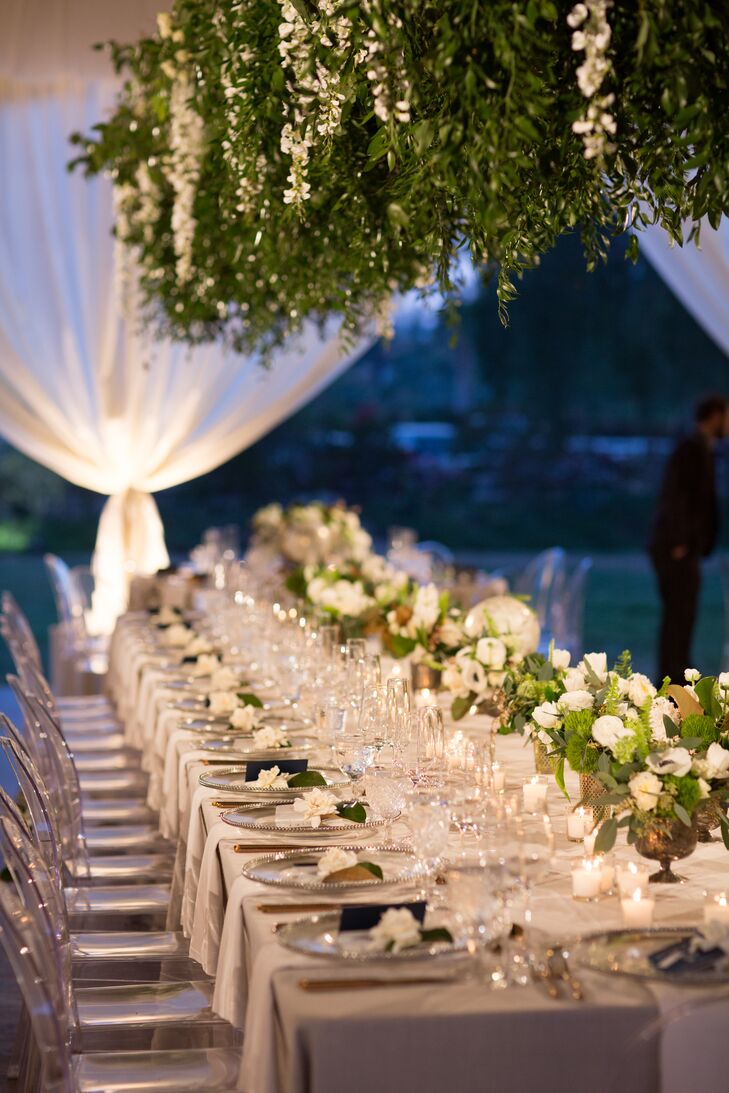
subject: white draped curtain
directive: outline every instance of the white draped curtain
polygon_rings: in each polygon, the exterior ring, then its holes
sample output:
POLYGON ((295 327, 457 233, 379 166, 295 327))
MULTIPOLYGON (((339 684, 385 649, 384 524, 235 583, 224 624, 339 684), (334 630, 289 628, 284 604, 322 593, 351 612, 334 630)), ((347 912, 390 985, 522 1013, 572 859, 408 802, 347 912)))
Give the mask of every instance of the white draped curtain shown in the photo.
POLYGON ((100 520, 94 565, 101 598, 98 604, 109 622, 124 605, 124 572, 154 572, 168 562, 162 527, 151 493, 203 475, 250 445, 326 386, 373 342, 365 337, 355 348, 343 348, 334 323, 322 335, 312 326, 277 355, 269 372, 254 360, 229 353, 214 345, 192 349, 151 338, 137 323, 125 321, 119 306, 109 182, 66 171, 71 153, 67 136, 74 130, 87 131, 102 115, 114 88, 97 83, 60 93, 15 94, 0 103, 0 434, 28 455, 76 484, 110 496, 100 520))

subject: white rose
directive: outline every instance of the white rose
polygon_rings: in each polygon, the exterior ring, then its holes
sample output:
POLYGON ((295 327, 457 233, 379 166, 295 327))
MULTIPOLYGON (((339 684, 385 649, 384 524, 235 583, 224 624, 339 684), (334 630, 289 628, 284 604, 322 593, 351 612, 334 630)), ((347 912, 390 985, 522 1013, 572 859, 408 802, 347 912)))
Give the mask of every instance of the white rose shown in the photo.
POLYGON ((535 708, 532 714, 532 718, 540 728, 546 729, 555 728, 561 724, 562 719, 562 715, 558 705, 554 702, 545 702, 535 708))
POLYGON ((222 666, 214 672, 211 678, 210 687, 211 691, 230 691, 238 689, 240 685, 239 675, 228 666, 222 666))
POLYGON ((320 879, 324 879, 331 874, 355 866, 358 862, 357 854, 339 847, 335 846, 327 850, 318 861, 317 866, 317 874, 320 879))
POLYGON ((701 673, 698 669, 694 668, 686 668, 684 674, 685 681, 692 684, 698 681, 701 677, 701 673))
POLYGON ((566 670, 569 668, 571 657, 569 650, 553 648, 550 660, 553 666, 557 670, 566 670))
POLYGON ((586 710, 592 708, 594 704, 594 695, 586 690, 566 691, 562 696, 560 696, 557 703, 560 709, 565 712, 586 710))
POLYGON ((723 672, 719 674, 717 681, 720 690, 725 691, 729 690, 729 672, 723 672))
MULTIPOLYGON (((249 705, 240 706, 232 711, 230 718, 230 724, 236 729, 245 732, 250 732, 260 723, 262 715, 261 709, 249 704, 249 705)), ((262 743, 260 747, 266 747, 262 743)))
POLYGON ((692 765, 692 758, 687 748, 667 748, 667 749, 650 753, 646 760, 646 764, 649 769, 658 774, 672 774, 680 777, 689 773, 692 765))
POLYGON ((566 690, 571 691, 585 690, 587 686, 586 677, 583 671, 578 668, 568 668, 565 673, 563 682, 566 690))
POLYGON ((220 716, 231 715, 234 710, 239 706, 239 701, 237 695, 230 691, 212 691, 208 697, 208 706, 211 713, 215 716, 220 716))
POLYGON ((627 728, 619 717, 612 715, 603 715, 596 720, 592 727, 592 736, 600 745, 612 751, 619 740, 633 735, 631 731, 627 728))
POLYGON ((172 648, 186 648, 195 637, 194 633, 181 624, 176 624, 170 626, 167 630, 163 632, 162 640, 165 645, 172 648))
POLYGON ((661 780, 654 774, 647 771, 641 771, 631 777, 629 783, 630 791, 639 809, 643 811, 649 811, 655 808, 662 790, 661 780))
POLYGON ((639 673, 633 673, 627 681, 628 685, 627 694, 628 698, 638 709, 642 708, 646 701, 656 695, 656 689, 647 676, 639 673))
POLYGON ((274 766, 268 769, 261 770, 255 782, 251 784, 259 788, 277 789, 282 788, 288 788, 288 777, 281 772, 278 766, 274 766))
POLYGON ((439 632, 438 636, 441 643, 450 648, 458 647, 462 643, 464 635, 462 630, 456 621, 450 618, 446 617, 439 628, 439 632))
POLYGON ((193 675, 198 676, 206 676, 211 675, 219 668, 220 664, 219 657, 213 654, 203 654, 198 657, 196 664, 191 665, 193 675))
POLYGON ((710 744, 705 757, 705 765, 704 776, 708 779, 724 779, 729 778, 729 751, 726 750, 719 744, 715 742, 710 744))
POLYGON ((655 697, 650 708, 648 718, 651 730, 652 739, 656 741, 666 741, 667 735, 664 720, 665 716, 669 717, 677 726, 680 722, 680 714, 678 709, 672 701, 666 697, 655 697))
MULTIPOLYGON (((274 726, 266 726, 253 733, 253 742, 255 747, 263 749, 275 749, 290 747, 290 742, 281 728, 274 726)), ((248 706, 242 710, 234 712, 234 718, 237 714, 250 710, 256 712, 254 707, 248 706)))
POLYGON ((397 953, 406 948, 419 944, 421 939, 421 930, 418 921, 408 908, 390 908, 384 912, 376 926, 370 929, 369 934, 372 944, 372 948, 378 951, 388 950, 397 953))
POLYGON ((578 666, 590 680, 592 675, 601 683, 606 682, 608 676, 607 657, 607 653, 586 653, 581 662, 578 666))
POLYGON ((444 669, 442 675, 442 686, 457 697, 464 697, 469 693, 464 681, 462 673, 456 664, 450 663, 444 669))
POLYGON ((336 796, 326 789, 316 787, 311 789, 309 793, 302 797, 296 799, 293 804, 294 811, 302 813, 303 820, 310 822, 311 828, 316 829, 320 827, 322 817, 334 814, 338 803, 336 796))
POLYGON ((479 640, 476 646, 476 659, 487 668, 498 669, 503 668, 506 662, 508 654, 506 646, 500 639, 486 637, 479 640))

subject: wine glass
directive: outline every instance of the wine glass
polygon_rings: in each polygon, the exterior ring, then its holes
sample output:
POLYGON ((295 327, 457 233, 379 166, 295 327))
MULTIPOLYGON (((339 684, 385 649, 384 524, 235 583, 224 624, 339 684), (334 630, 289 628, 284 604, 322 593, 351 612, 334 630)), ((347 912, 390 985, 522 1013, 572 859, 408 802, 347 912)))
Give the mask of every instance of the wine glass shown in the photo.
POLYGON ((409 729, 409 721, 412 707, 410 685, 409 681, 401 677, 392 677, 387 682, 386 700, 387 706, 387 741, 396 747, 403 748, 407 740, 409 729))
POLYGON ((416 711, 415 718, 416 758, 416 775, 418 779, 431 777, 436 774, 443 772, 445 763, 445 734, 442 710, 437 706, 425 706, 416 711))
POLYGON ((374 760, 376 751, 373 745, 369 744, 361 733, 353 733, 341 732, 335 738, 335 757, 337 765, 348 775, 355 785, 364 775, 366 770, 374 760))
POLYGON ((392 845, 392 824, 402 812, 406 803, 406 783, 391 766, 374 762, 365 771, 365 789, 367 800, 371 806, 376 817, 386 821, 383 837, 384 845, 392 845))
POLYGON ((429 905, 435 905, 435 873, 448 848, 450 821, 450 813, 447 805, 439 795, 420 794, 416 793, 411 799, 408 815, 408 822, 411 830, 413 850, 418 861, 424 880, 423 890, 426 901, 429 905))

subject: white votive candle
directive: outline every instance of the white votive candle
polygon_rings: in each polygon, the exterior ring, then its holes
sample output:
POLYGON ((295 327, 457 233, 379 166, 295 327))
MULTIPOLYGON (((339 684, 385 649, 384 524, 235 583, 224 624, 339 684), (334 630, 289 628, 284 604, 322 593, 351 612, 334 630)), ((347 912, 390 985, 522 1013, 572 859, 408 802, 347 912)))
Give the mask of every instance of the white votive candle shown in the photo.
POLYGON ((502 792, 505 790, 506 780, 505 772, 497 760, 492 765, 491 771, 493 788, 495 792, 502 792))
POLYGON ((621 903, 624 925, 631 928, 649 928, 652 923, 655 904, 655 899, 645 896, 642 889, 636 888, 631 897, 621 899, 621 903))
POLYGON ((584 807, 580 806, 567 813, 567 836, 570 841, 580 842, 584 837, 586 832, 586 827, 585 823, 586 817, 586 811, 584 807))
POLYGON ((729 897, 726 892, 721 892, 709 897, 706 902, 704 908, 704 921, 708 923, 712 922, 729 923, 729 897))
POLYGON ((617 878, 619 894, 621 899, 630 898, 637 888, 643 890, 648 882, 649 867, 635 862, 630 862, 625 865, 618 866, 617 871, 617 878))
POLYGON ((615 880, 615 867, 611 857, 598 856, 601 863, 601 893, 608 894, 612 891, 615 880))
POLYGON ((523 784, 523 801, 524 807, 527 812, 541 811, 546 803, 547 793, 547 784, 541 780, 540 776, 536 775, 529 781, 523 784))
POLYGON ((596 838, 597 838, 597 831, 586 831, 583 837, 583 843, 586 855, 591 856, 594 854, 596 838))
POLYGON ((572 892, 573 898, 583 900, 594 900, 599 898, 601 889, 601 875, 602 863, 600 859, 585 858, 574 864, 572 868, 572 892))

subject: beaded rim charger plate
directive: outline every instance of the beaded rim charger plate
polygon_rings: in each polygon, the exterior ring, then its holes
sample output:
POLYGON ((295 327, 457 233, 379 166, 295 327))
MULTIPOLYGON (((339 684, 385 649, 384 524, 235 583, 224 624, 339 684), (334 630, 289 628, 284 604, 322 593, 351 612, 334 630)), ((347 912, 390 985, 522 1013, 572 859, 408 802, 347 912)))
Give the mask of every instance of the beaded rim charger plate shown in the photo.
POLYGON ((340 847, 358 854, 361 861, 370 861, 382 869, 383 877, 379 878, 373 874, 370 879, 326 882, 317 875, 318 860, 331 846, 320 846, 308 849, 281 852, 249 860, 241 871, 249 879, 268 885, 298 890, 335 893, 343 891, 376 888, 400 884, 413 880, 419 873, 418 862, 412 852, 406 849, 359 845, 340 847))
MULTIPOLYGON (((291 922, 278 924, 274 930, 277 940, 288 949, 309 956, 343 960, 360 963, 382 962, 409 962, 461 954, 465 948, 465 939, 431 941, 403 949, 397 953, 372 949, 368 931, 363 930, 339 931, 340 913, 318 914, 291 922)), ((442 915, 436 914, 433 921, 427 920, 427 928, 444 926, 451 929, 451 923, 442 915)))
POLYGON ((264 748, 256 747, 252 737, 239 734, 232 733, 212 739, 203 739, 196 742, 196 750, 218 753, 231 753, 231 761, 235 761, 236 756, 248 758, 296 758, 299 752, 307 752, 319 746, 320 742, 315 737, 298 736, 289 748, 264 748))
POLYGON ((570 960, 589 970, 607 974, 616 974, 636 979, 656 981, 677 986, 725 986, 729 985, 729 957, 725 967, 683 972, 679 974, 663 972, 651 963, 650 956, 671 945, 683 941, 697 932, 689 926, 679 927, 659 927, 647 929, 626 929, 602 931, 583 936, 573 946, 569 946, 570 960))
POLYGON ((316 839, 320 839, 330 834, 336 836, 346 832, 351 834, 383 826, 391 821, 380 818, 367 818, 365 822, 360 823, 337 816, 323 818, 321 826, 313 829, 310 823, 296 822, 289 824, 276 824, 276 806, 272 804, 263 804, 240 811, 236 807, 221 814, 221 819, 225 822, 237 827, 264 832, 286 832, 307 833, 316 839))
MULTIPOLYGON (((350 779, 345 773, 337 768, 323 766, 315 768, 326 780, 327 785, 320 787, 303 786, 291 787, 261 787, 252 782, 245 782, 245 766, 241 765, 213 772, 200 774, 200 785, 217 790, 230 790, 275 798, 301 796, 312 788, 330 789, 344 787, 350 784, 350 779)), ((285 759, 279 752, 278 758, 285 759)))

